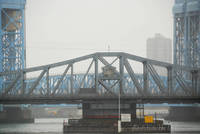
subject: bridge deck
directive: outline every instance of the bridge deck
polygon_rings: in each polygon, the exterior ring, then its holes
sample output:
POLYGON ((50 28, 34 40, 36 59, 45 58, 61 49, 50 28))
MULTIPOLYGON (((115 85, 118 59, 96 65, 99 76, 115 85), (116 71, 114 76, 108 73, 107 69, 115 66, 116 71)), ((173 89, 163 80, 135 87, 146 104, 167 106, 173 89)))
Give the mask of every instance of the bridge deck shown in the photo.
MULTIPOLYGON (((20 97, 4 98, 0 98, 0 104, 79 104, 83 102, 90 101, 96 101, 100 102, 101 101, 103 102, 108 100, 111 101, 118 101, 119 98, 115 97, 108 97, 110 96, 104 97, 89 97, 91 98, 85 97, 77 97, 79 96, 73 97, 65 97, 61 96, 59 97, 20 97)), ((177 104, 181 103, 182 104, 187 104, 200 103, 200 98, 198 97, 157 97, 159 96, 155 97, 131 97, 125 96, 127 97, 122 97, 120 98, 121 102, 126 101, 131 101, 137 103, 146 103, 157 104, 162 103, 177 104)))

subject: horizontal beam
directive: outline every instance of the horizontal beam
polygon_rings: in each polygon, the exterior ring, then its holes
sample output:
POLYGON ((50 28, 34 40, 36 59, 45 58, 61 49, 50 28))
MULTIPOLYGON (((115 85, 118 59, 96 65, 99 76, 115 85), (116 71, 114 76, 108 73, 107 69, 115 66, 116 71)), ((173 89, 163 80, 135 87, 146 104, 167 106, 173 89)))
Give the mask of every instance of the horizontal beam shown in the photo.
POLYGON ((30 72, 36 71, 53 68, 61 66, 68 64, 72 64, 78 62, 92 58, 99 57, 118 57, 122 56, 135 61, 142 62, 140 63, 148 61, 150 64, 159 66, 164 67, 171 67, 175 70, 179 70, 181 69, 187 71, 192 71, 196 70, 200 71, 200 68, 193 68, 186 66, 173 65, 173 64, 162 62, 149 59, 137 56, 125 53, 119 52, 99 52, 97 53, 96 53, 80 57, 65 61, 52 64, 50 64, 42 66, 35 67, 29 68, 22 70, 14 71, 4 72, 0 72, 0 76, 4 75, 13 74, 19 73, 19 71, 30 72))
POLYGON ((153 65, 154 65, 167 68, 170 67, 174 68, 176 70, 180 70, 180 69, 185 71, 189 71, 198 70, 200 71, 200 68, 192 68, 188 66, 181 66, 168 63, 154 60, 149 59, 133 55, 125 53, 124 52, 124 56, 129 59, 143 63, 141 62, 147 62, 153 65))
MULTIPOLYGON (((57 67, 62 66, 69 64, 71 64, 85 60, 89 59, 94 57, 94 54, 89 54, 91 55, 87 55, 82 57, 75 58, 70 60, 67 60, 65 61, 52 64, 45 65, 36 67, 29 68, 22 70, 25 72, 32 72, 42 70, 48 69, 49 67, 49 69, 57 67)), ((19 73, 19 71, 10 71, 8 72, 0 72, 0 76, 5 75, 16 73, 19 73)))
MULTIPOLYGON (((0 97, 0 104, 79 104, 83 102, 84 101, 106 101, 104 100, 112 101, 112 100, 116 101, 118 100, 118 96, 103 96, 105 97, 99 96, 81 97, 65 96, 62 96, 58 97, 23 97, 5 98, 0 97)), ((174 104, 193 104, 200 103, 200 101, 199 97, 159 97, 153 96, 155 97, 139 97, 121 96, 121 101, 132 101, 136 103, 141 102, 141 101, 144 103, 159 104, 163 103, 174 104)))

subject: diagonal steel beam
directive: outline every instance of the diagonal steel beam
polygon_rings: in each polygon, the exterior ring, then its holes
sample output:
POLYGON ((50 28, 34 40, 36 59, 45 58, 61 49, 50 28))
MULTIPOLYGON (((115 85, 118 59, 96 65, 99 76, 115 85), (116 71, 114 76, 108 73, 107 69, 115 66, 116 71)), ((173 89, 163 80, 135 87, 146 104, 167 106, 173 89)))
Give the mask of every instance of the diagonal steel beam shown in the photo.
POLYGON ((6 88, 4 93, 3 94, 5 95, 9 93, 7 92, 10 92, 20 78, 21 77, 21 73, 19 73, 16 78, 8 87, 9 88, 6 88))
POLYGON ((80 88, 82 88, 84 81, 90 70, 93 64, 94 60, 93 59, 89 66, 84 76, 82 82, 81 80, 80 88))
POLYGON ((160 78, 154 67, 150 64, 147 64, 148 69, 152 77, 159 88, 162 93, 166 93, 167 89, 165 87, 163 82, 160 78))
POLYGON ((37 79, 33 84, 29 90, 28 95, 31 95, 36 87, 39 83, 42 78, 46 72, 47 70, 46 69, 42 71, 37 79))
POLYGON ((40 95, 44 95, 44 91, 43 93, 44 89, 42 87, 39 89, 40 95))
MULTIPOLYGON (((175 77, 177 81, 182 88, 185 92, 186 93, 192 93, 188 90, 192 88, 188 87, 186 83, 176 71, 174 71, 175 77)), ((193 90, 192 89, 192 91, 193 91, 193 90)))
POLYGON ((56 85, 53 90, 52 94, 53 96, 60 85, 66 75, 68 71, 71 66, 72 65, 68 65, 61 77, 58 81, 56 85))
POLYGON ((110 64, 111 65, 115 63, 118 59, 118 57, 114 59, 110 64))
MULTIPOLYGON (((114 86, 115 88, 115 85, 121 81, 121 80, 122 79, 118 80, 110 87, 111 90, 114 86)), ((121 93, 120 92, 120 94, 121 94, 121 93)))
POLYGON ((8 14, 5 10, 4 12, 4 9, 2 10, 5 15, 6 15, 9 20, 8 23, 3 29, 4 31, 10 24, 14 24, 17 29, 20 29, 18 25, 16 23, 17 17, 21 16, 20 15, 20 13, 23 13, 19 10, 20 12, 17 13, 17 15, 16 13, 14 17, 12 17, 9 15, 8 14))
POLYGON ((105 65, 109 65, 109 63, 102 57, 98 56, 98 59, 105 65))
POLYGON ((142 88, 138 80, 135 75, 134 71, 132 70, 131 66, 128 61, 129 60, 125 59, 124 62, 125 67, 127 71, 135 85, 139 94, 144 95, 142 88))
POLYGON ((147 96, 148 93, 149 85, 149 76, 147 64, 147 61, 143 62, 143 84, 144 92, 147 96))
POLYGON ((105 85, 102 80, 99 80, 99 83, 111 94, 117 96, 116 94, 109 90, 111 89, 105 85))
POLYGON ((111 65, 115 63, 118 59, 118 57, 114 59, 111 63, 107 62, 107 60, 102 57, 98 56, 98 59, 106 66, 107 65, 111 65))

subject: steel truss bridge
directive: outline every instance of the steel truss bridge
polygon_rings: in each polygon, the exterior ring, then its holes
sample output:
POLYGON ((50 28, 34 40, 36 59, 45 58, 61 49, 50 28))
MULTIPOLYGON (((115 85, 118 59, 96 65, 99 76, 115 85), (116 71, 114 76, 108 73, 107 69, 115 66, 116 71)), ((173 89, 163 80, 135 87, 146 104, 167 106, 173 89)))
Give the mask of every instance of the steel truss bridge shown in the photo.
POLYGON ((17 71, 1 72, 0 77, 1 80, 5 80, 9 77, 16 78, 9 83, 2 85, 0 91, 0 104, 47 104, 70 103, 81 103, 81 101, 92 100, 117 100, 119 97, 124 100, 128 100, 146 103, 200 103, 200 68, 192 68, 185 66, 180 66, 158 61, 152 60, 121 52, 102 52, 88 55, 65 61, 47 65, 35 67, 17 71), (157 73, 157 69, 158 67, 166 69, 166 75, 162 76, 157 73), (136 73, 139 67, 140 73, 136 73))

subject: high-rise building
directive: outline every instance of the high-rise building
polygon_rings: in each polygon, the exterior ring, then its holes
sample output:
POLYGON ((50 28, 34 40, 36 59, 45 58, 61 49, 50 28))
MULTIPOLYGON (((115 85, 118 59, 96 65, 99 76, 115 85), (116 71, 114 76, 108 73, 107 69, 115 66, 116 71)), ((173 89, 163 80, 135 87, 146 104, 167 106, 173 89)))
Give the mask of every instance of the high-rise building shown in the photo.
MULTIPOLYGON (((147 58, 154 60, 165 62, 172 63, 172 43, 171 39, 165 37, 160 34, 155 34, 155 37, 151 38, 148 38, 147 41, 147 58)), ((164 68, 156 67, 155 67, 157 72, 158 72, 159 76, 160 75, 166 76, 167 75, 166 72, 167 72, 164 68)))

